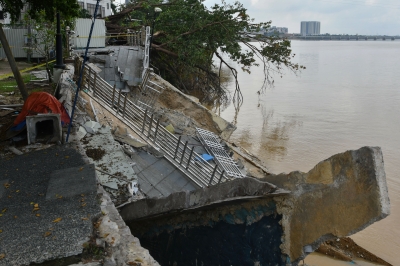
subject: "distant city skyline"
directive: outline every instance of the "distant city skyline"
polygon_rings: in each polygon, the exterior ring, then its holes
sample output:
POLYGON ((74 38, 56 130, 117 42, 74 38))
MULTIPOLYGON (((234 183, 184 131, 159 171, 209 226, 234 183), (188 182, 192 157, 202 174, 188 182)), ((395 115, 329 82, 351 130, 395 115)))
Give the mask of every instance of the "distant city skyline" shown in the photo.
MULTIPOLYGON (((272 25, 277 25, 288 28, 289 33, 300 33, 300 25, 301 21, 320 21, 323 26, 321 34, 330 33, 330 34, 389 35, 400 35, 400 1, 396 0, 331 0, 327 1, 309 0, 287 0, 283 1, 277 0, 239 0, 244 6, 248 10, 248 14, 258 22, 264 22, 272 20, 272 25)), ((220 4, 221 0, 207 0, 203 3, 209 7, 216 3, 220 4)), ((227 3, 232 3, 236 0, 226 0, 227 3)))

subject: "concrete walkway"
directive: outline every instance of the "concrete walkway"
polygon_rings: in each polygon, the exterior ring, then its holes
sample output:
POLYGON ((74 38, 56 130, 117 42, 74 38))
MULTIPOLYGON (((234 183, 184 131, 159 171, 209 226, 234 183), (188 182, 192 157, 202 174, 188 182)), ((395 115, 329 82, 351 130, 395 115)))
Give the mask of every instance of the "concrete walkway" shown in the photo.
POLYGON ((54 146, 45 150, 36 151, 0 161, 0 254, 4 254, 4 258, 0 262, 0 266, 21 265, 26 265, 79 254, 83 251, 82 244, 88 240, 92 233, 92 219, 100 213, 100 208, 96 198, 96 178, 93 166, 85 164, 79 153, 67 146, 54 146))

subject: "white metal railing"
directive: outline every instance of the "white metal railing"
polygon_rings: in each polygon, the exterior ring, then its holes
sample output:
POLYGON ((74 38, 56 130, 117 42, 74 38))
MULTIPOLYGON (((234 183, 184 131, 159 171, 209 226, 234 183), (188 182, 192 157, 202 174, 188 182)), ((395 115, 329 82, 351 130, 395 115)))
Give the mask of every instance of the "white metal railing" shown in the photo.
POLYGON ((228 154, 225 149, 220 143, 218 136, 211 132, 200 128, 196 128, 196 133, 199 138, 201 142, 205 147, 208 152, 213 155, 216 160, 217 164, 219 164, 226 172, 229 176, 237 178, 242 178, 246 176, 241 172, 236 163, 228 154))
MULTIPOLYGON (((204 187, 231 180, 233 179, 228 175, 224 169, 220 169, 217 164, 213 165, 204 160, 201 155, 197 154, 194 150, 194 146, 181 140, 181 136, 177 137, 160 125, 160 119, 155 119, 154 114, 152 114, 146 109, 139 108, 136 104, 129 99, 127 94, 110 85, 88 66, 86 66, 84 71, 82 88, 87 89, 95 101, 96 101, 119 119, 141 137, 146 140, 149 144, 162 150, 165 158, 173 164, 195 184, 199 187, 204 187)), ((77 61, 79 66, 81 61, 77 61)), ((78 65, 75 69, 80 69, 78 65)))
POLYGON ((142 79, 144 78, 145 73, 149 67, 150 59, 150 48, 151 34, 151 30, 149 26, 147 26, 146 29, 146 38, 145 45, 143 62, 143 66, 142 79))

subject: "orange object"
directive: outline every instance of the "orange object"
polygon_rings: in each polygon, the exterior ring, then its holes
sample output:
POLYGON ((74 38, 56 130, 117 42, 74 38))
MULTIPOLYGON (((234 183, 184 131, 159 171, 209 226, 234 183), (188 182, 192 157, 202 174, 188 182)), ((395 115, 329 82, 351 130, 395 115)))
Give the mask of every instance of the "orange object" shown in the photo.
POLYGON ((57 113, 61 115, 61 120, 63 124, 70 124, 70 118, 64 107, 55 97, 48 93, 44 92, 32 92, 27 99, 24 104, 21 112, 14 121, 14 125, 18 125, 25 120, 26 116, 36 115, 40 113, 53 113, 57 114, 57 113))

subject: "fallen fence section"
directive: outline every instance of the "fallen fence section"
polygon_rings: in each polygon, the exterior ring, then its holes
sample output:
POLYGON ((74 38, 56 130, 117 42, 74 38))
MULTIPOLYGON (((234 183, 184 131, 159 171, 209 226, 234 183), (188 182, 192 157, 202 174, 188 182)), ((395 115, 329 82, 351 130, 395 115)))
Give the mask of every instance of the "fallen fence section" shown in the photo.
POLYGON ((201 142, 205 147, 207 151, 213 155, 216 160, 217 164, 221 166, 225 170, 228 175, 232 177, 241 178, 246 177, 242 173, 238 167, 236 163, 228 154, 225 149, 220 143, 218 136, 211 132, 200 128, 196 128, 196 133, 199 138, 201 142))
MULTIPOLYGON (((104 80, 94 71, 86 65, 83 76, 84 77, 82 86, 93 99, 113 114, 137 134, 144 139, 151 145, 161 150, 164 154, 165 158, 178 168, 182 172, 198 187, 205 187, 228 181, 232 179, 226 171, 218 167, 218 164, 212 165, 203 159, 202 156, 194 152, 194 147, 188 148, 188 141, 182 142, 180 136, 179 138, 172 134, 162 126, 160 126, 160 119, 155 119, 148 109, 144 110, 136 105, 129 99, 127 94, 117 89, 109 84, 104 80)), ((78 64, 75 69, 80 69, 81 61, 75 60, 78 64)))

